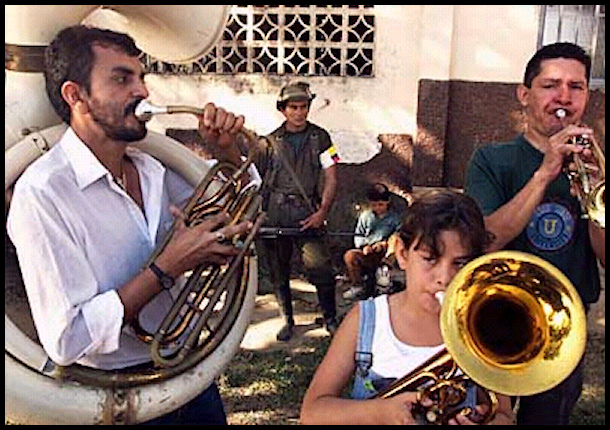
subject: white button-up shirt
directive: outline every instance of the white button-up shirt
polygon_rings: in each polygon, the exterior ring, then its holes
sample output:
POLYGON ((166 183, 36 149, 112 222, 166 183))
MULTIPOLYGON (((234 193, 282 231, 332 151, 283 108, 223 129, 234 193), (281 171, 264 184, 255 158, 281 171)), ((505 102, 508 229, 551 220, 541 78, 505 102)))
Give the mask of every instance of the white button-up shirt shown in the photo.
MULTIPOLYGON (((16 183, 7 222, 7 231, 15 246, 35 325, 42 345, 52 360, 61 365, 76 363, 103 369, 115 369, 150 361, 149 346, 137 339, 128 326, 123 326, 124 308, 116 290, 137 275, 144 267, 150 255, 169 230, 173 221, 168 205, 181 205, 194 190, 178 175, 147 154, 129 146, 126 152, 138 168, 144 211, 113 180, 112 176, 70 127, 60 141, 46 154, 31 164, 16 183)), ((163 291, 144 307, 140 315, 141 326, 153 331, 171 304, 170 292, 163 291)))

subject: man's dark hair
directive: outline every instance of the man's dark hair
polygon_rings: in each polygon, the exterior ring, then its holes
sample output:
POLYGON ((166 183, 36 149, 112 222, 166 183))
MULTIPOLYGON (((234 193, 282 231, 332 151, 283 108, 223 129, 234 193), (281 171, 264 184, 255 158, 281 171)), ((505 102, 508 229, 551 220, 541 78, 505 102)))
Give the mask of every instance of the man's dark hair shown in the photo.
POLYGON ((531 87, 533 79, 541 72, 541 63, 543 60, 559 58, 574 59, 580 62, 585 66, 586 72, 586 79, 589 80, 591 68, 591 57, 586 53, 584 49, 577 45, 567 42, 560 42, 548 45, 547 45, 539 49, 530 60, 527 65, 524 76, 524 85, 529 88, 531 87))
POLYGON ((78 84, 90 94, 91 88, 91 73, 95 56, 92 48, 95 44, 105 47, 113 47, 131 56, 138 56, 141 52, 131 37, 125 34, 107 30, 78 25, 66 28, 60 32, 45 50, 44 58, 45 68, 45 78, 47 94, 55 110, 65 123, 70 123, 70 108, 61 95, 61 88, 65 81, 72 81, 78 84))

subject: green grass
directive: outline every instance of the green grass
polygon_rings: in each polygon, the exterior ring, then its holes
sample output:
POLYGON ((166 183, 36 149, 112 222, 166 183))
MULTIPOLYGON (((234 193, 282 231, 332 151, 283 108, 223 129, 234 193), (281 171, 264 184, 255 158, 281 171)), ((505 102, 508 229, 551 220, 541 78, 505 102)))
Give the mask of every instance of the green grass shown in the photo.
POLYGON ((226 371, 219 379, 219 386, 230 424, 298 424, 298 418, 301 402, 315 370, 325 353, 329 343, 329 337, 318 340, 308 340, 298 347, 291 350, 259 351, 241 351, 233 358, 226 371))
MULTIPOLYGON (((230 424, 248 425, 255 424, 293 425, 299 424, 298 418, 302 399, 318 364, 322 359, 329 344, 329 338, 305 339, 302 345, 291 350, 259 351, 240 351, 231 362, 225 372, 219 379, 219 385, 230 424)), ((582 394, 570 417, 570 424, 579 425, 605 425, 605 335, 590 336, 585 357, 585 382, 582 394)))

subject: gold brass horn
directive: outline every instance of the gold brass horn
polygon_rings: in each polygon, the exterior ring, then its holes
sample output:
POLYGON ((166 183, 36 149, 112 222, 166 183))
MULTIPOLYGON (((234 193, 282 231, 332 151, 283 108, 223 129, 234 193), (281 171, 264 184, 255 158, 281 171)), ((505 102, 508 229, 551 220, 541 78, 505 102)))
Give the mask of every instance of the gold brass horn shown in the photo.
MULTIPOLYGON (((224 211, 230 215, 230 225, 249 220, 253 222, 253 227, 246 237, 231 237, 232 243, 241 248, 241 252, 224 265, 200 265, 191 272, 173 304, 154 333, 145 329, 137 319, 130 324, 136 335, 143 341, 150 344, 150 355, 156 367, 136 372, 114 373, 110 375, 105 372, 76 365, 58 370, 57 377, 75 380, 85 384, 104 387, 132 387, 157 381, 167 380, 192 368, 214 352, 223 341, 238 316, 245 297, 248 279, 257 275, 249 270, 250 247, 266 216, 261 210, 262 198, 257 187, 248 185, 245 180, 246 173, 261 145, 269 144, 268 140, 249 130, 241 130, 242 137, 249 141, 251 148, 245 161, 238 167, 228 163, 216 163, 198 184, 182 212, 187 226, 196 225, 208 216, 224 211)), ((156 114, 188 113, 199 115, 204 111, 198 108, 186 106, 163 108, 143 100, 136 108, 135 114, 141 121, 148 121, 156 114)), ((159 255, 170 240, 175 230, 175 224, 151 255, 145 267, 159 255)))
MULTIPOLYGON (((222 266, 216 264, 202 265, 193 270, 175 302, 154 334, 144 330, 137 319, 131 324, 140 339, 151 344, 151 357, 156 364, 163 367, 172 367, 188 361, 196 364, 218 345, 231 325, 231 319, 237 315, 233 308, 240 308, 239 298, 244 290, 248 274, 244 272, 244 263, 255 235, 262 225, 265 215, 261 211, 261 198, 258 187, 246 186, 244 177, 257 149, 254 144, 245 162, 238 168, 228 163, 217 163, 199 184, 183 211, 186 226, 194 226, 209 216, 223 211, 230 215, 230 225, 245 221, 252 221, 254 225, 247 237, 235 237, 231 239, 233 244, 241 247, 240 253, 231 260, 229 264, 222 266)), ((184 112, 198 114, 204 112, 196 108, 186 108, 165 111, 143 100, 136 108, 136 117, 147 122, 154 114, 184 112)), ((175 224, 160 245, 151 256, 147 265, 154 261, 168 243, 175 231, 175 224)), ((245 131, 248 139, 259 139, 252 131, 245 131)))
POLYGON ((453 279, 442 301, 441 316, 441 331, 446 348, 418 368, 398 380, 376 396, 386 398, 407 391, 418 391, 420 400, 425 396, 435 402, 430 408, 417 404, 414 410, 426 423, 444 424, 463 409, 467 413, 475 404, 486 403, 490 406, 481 422, 489 422, 497 410, 496 393, 512 396, 536 394, 552 388, 569 376, 579 363, 584 352, 586 340, 586 319, 583 306, 577 292, 565 275, 547 261, 532 255, 515 251, 499 251, 482 256, 470 262, 453 279), (472 396, 480 397, 472 403, 472 396))
MULTIPOLYGON (((574 154, 573 160, 577 168, 576 172, 568 171, 566 168, 568 178, 576 191, 576 195, 580 203, 583 215, 605 229, 605 156, 596 140, 581 136, 575 136, 570 141, 570 143, 584 146, 591 149, 595 165, 599 170, 601 176, 601 180, 595 184, 591 184, 590 171, 579 154, 574 154)), ((566 109, 557 109, 555 114, 561 121, 567 114, 566 109)))

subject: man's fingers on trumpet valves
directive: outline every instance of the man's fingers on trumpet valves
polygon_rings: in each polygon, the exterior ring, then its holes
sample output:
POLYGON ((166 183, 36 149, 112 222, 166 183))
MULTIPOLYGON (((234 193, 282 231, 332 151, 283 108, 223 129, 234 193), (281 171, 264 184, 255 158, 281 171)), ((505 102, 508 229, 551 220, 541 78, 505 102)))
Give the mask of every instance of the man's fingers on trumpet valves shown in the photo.
POLYGON ((585 125, 566 124, 564 120, 567 114, 565 109, 556 109, 555 114, 564 128, 557 134, 560 143, 566 144, 568 160, 565 167, 569 170, 576 170, 582 167, 590 168, 593 170, 599 170, 592 147, 597 146, 593 129, 585 125))
MULTIPOLYGON (((564 154, 564 164, 563 168, 570 182, 570 193, 578 199, 584 216, 592 220, 602 228, 605 228, 605 156, 591 128, 569 124, 553 137, 566 132, 568 136, 563 147, 568 149, 564 154)), ((562 126, 565 124, 563 120, 567 114, 566 110, 560 108, 554 112, 562 126)))
POLYGON ((591 128, 583 124, 574 124, 565 119, 569 115, 565 109, 560 108, 555 111, 555 115, 558 119, 563 129, 558 133, 562 138, 563 143, 577 144, 588 148, 590 140, 593 136, 594 132, 591 128))

